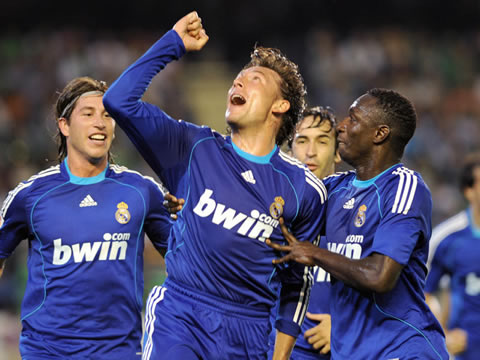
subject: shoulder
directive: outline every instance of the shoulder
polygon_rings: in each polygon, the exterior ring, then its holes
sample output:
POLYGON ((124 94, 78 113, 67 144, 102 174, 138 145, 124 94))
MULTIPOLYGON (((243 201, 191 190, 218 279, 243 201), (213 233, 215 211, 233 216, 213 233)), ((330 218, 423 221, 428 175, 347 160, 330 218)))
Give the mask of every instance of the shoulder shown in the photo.
POLYGON ((283 172, 288 178, 294 188, 298 189, 302 189, 306 196, 310 196, 312 194, 317 194, 320 198, 321 203, 325 202, 327 198, 327 190, 322 180, 318 179, 303 163, 280 150, 277 156, 277 160, 275 164, 277 171, 283 172))
POLYGON ((329 193, 330 194, 335 188, 339 187, 339 185, 348 183, 349 181, 355 177, 355 171, 353 170, 348 170, 350 171, 341 172, 337 172, 322 179, 329 193))
POLYGON ((4 202, 0 211, 0 215, 3 217, 14 200, 19 200, 26 196, 31 188, 40 184, 51 181, 51 179, 61 173, 60 165, 55 165, 41 171, 36 174, 31 176, 28 180, 22 181, 13 189, 9 192, 4 202))
POLYGON ((432 250, 434 249, 447 238, 453 238, 457 234, 463 231, 468 228, 469 224, 468 214, 466 210, 465 210, 449 218, 438 225, 434 227, 431 238, 430 242, 430 246, 432 250))
POLYGON ((402 165, 394 168, 381 178, 377 184, 381 193, 392 204, 392 213, 401 213, 406 214, 413 207, 421 207, 423 208, 432 206, 432 200, 430 191, 420 174, 402 165))
POLYGON ((156 181, 153 177, 145 175, 139 172, 117 164, 110 164, 109 168, 114 175, 119 179, 121 179, 127 182, 131 185, 136 186, 151 188, 162 193, 162 197, 167 191, 164 186, 160 182, 156 181))

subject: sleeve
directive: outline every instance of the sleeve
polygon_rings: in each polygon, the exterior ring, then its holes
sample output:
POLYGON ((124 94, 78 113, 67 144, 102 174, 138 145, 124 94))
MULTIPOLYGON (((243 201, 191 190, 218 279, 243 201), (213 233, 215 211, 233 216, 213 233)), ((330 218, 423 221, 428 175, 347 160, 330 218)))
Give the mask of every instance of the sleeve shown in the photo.
POLYGON ((444 275, 451 275, 451 271, 448 266, 449 252, 449 238, 445 238, 438 246, 435 251, 429 272, 426 281, 425 292, 429 293, 433 293, 437 291, 439 287, 440 281, 444 275))
MULTIPOLYGON (((282 285, 280 294, 279 309, 275 325, 278 330, 286 334, 296 337, 301 331, 301 327, 307 310, 311 286, 313 285, 313 268, 297 263, 288 263, 280 273, 282 285)), ((322 182, 316 178, 309 179, 307 175, 307 182, 303 198, 300 204, 299 214, 289 227, 295 237, 300 241, 309 241, 318 246, 320 241, 320 232, 323 227, 325 218, 325 202, 327 198, 327 191, 322 182)))
POLYGON ((152 179, 151 181, 147 180, 149 182, 148 186, 149 190, 149 207, 144 225, 145 231, 151 241, 157 250, 164 253, 164 251, 168 246, 168 238, 173 222, 170 218, 170 215, 163 204, 164 196, 164 189, 156 182, 152 179))
POLYGON ((175 120, 154 105, 140 101, 154 76, 158 73, 170 62, 178 59, 186 52, 182 41, 174 30, 170 30, 159 40, 142 56, 124 71, 117 80, 113 83, 105 94, 103 100, 106 109, 124 131, 145 160, 165 184, 173 191, 171 187, 179 179, 172 179, 165 174, 165 170, 178 166, 181 162, 185 163, 192 147, 196 136, 202 128, 193 124, 175 120))
POLYGON ((10 191, 2 206, 0 213, 0 258, 6 258, 10 256, 21 241, 28 237, 28 227, 25 209, 25 198, 26 192, 25 187, 29 184, 20 183, 14 190, 10 191))
POLYGON ((416 175, 412 175, 409 181, 392 181, 392 185, 385 190, 386 198, 381 206, 382 218, 374 236, 374 240, 371 252, 376 252, 387 256, 391 258, 402 265, 407 265, 412 253, 416 247, 428 246, 428 240, 431 235, 431 225, 432 203, 430 192, 426 186, 419 179, 416 175))

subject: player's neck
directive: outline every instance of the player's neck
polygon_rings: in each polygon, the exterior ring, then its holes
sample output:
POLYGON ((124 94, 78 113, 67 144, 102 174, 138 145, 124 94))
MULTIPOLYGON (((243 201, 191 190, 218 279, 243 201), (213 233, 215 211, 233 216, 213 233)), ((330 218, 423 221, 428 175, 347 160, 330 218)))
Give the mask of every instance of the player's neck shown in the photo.
POLYGON ((71 173, 72 174, 78 177, 82 177, 84 178, 97 176, 99 174, 104 170, 107 165, 108 161, 107 157, 103 158, 97 162, 93 162, 93 163, 84 157, 80 156, 76 156, 72 154, 67 157, 67 161, 68 167, 71 173))
POLYGON ((258 129, 244 129, 240 130, 232 131, 231 139, 234 144, 243 151, 252 155, 259 156, 263 156, 267 155, 274 149, 275 145, 275 136, 271 132, 267 131, 262 131, 258 129))
POLYGON ((480 209, 479 207, 474 205, 475 204, 470 204, 472 221, 474 225, 476 228, 480 228, 480 209))

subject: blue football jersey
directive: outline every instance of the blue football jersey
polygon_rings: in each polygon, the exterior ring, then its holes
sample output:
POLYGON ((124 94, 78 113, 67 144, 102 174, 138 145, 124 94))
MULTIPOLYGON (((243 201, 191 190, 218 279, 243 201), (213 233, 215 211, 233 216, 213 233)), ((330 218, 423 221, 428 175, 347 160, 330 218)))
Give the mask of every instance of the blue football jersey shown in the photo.
POLYGON ((167 63, 180 57, 185 51, 182 41, 175 31, 169 31, 115 81, 103 97, 105 107, 129 137, 148 163, 173 194, 186 200, 171 234, 166 262, 169 279, 189 289, 240 305, 262 309, 267 315, 274 304, 281 283, 280 315, 276 326, 283 332, 297 337, 307 306, 311 277, 308 267, 294 263, 275 267, 271 261, 280 255, 265 244, 265 238, 284 243, 278 219, 282 216, 288 226, 301 241, 316 241, 322 225, 326 192, 323 184, 304 165, 275 148, 266 156, 253 156, 236 147, 229 136, 224 136, 208 128, 172 119, 157 107, 140 100, 152 79, 167 63))
MULTIPOLYGON (((320 267, 316 266, 312 268, 313 282, 310 294, 310 298, 307 311, 313 314, 330 314, 330 308, 329 304, 330 294, 330 274, 320 267)), ((326 354, 320 354, 318 350, 313 348, 304 337, 304 332, 318 325, 318 321, 312 320, 305 316, 301 329, 301 332, 296 341, 295 346, 292 352, 291 359, 304 358, 323 360, 330 359, 330 353, 326 354)), ((277 330, 273 329, 270 335, 270 344, 269 359, 272 358, 277 330)), ((271 319, 272 323, 275 323, 278 310, 278 305, 272 309, 271 319)), ((326 239, 322 235, 320 246, 326 246, 326 239)))
POLYGON ((450 301, 449 320, 447 325, 449 329, 460 328, 467 332, 467 350, 454 358, 464 360, 478 359, 480 349, 480 230, 472 221, 471 210, 468 209, 445 221, 434 229, 435 238, 439 241, 434 254, 426 284, 425 291, 432 293, 438 289, 440 279, 445 275, 450 276, 450 301))
POLYGON ((7 258, 24 238, 29 240, 28 263, 29 273, 21 310, 22 331, 20 341, 20 352, 24 359, 139 359, 141 354, 141 338, 142 332, 141 313, 143 298, 143 252, 145 231, 158 249, 166 246, 171 225, 167 211, 163 206, 163 193, 160 186, 152 179, 117 165, 110 165, 96 177, 82 178, 72 175, 65 161, 58 165, 47 169, 22 182, 7 195, 0 213, 3 223, 0 229, 0 258, 7 258))
POLYGON ((326 233, 328 250, 353 259, 361 259, 373 253, 379 253, 387 256, 404 266, 396 285, 391 291, 385 293, 361 292, 332 277, 330 306, 332 319, 332 336, 331 351, 333 359, 448 359, 443 333, 439 324, 425 302, 423 292, 427 270, 428 243, 431 233, 431 217, 432 203, 430 191, 418 173, 397 164, 372 179, 365 181, 358 180, 354 171, 335 174, 323 180, 329 192, 327 206, 326 233))

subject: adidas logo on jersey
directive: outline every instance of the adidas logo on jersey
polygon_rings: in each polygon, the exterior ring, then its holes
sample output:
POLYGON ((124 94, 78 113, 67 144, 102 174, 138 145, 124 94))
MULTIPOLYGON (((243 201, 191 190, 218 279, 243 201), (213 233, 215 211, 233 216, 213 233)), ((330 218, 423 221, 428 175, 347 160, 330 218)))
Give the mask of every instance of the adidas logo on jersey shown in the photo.
POLYGON ((264 242, 272 233, 274 228, 277 228, 279 221, 268 215, 262 214, 256 209, 251 210, 250 216, 230 208, 226 208, 225 204, 218 203, 212 198, 213 192, 211 189, 205 189, 194 209, 194 213, 201 217, 206 218, 213 214, 211 221, 215 224, 223 226, 224 229, 230 230, 240 224, 236 232, 242 235, 264 242))
POLYGON ((343 206, 344 209, 353 209, 355 202, 355 198, 352 198, 346 202, 343 206))
POLYGON ((244 171, 246 172, 241 173, 242 177, 248 182, 254 184, 256 183, 256 181, 253 176, 253 172, 250 170, 244 171))
POLYGON ((80 202, 79 206, 81 207, 85 207, 96 206, 98 205, 96 201, 94 200, 90 194, 89 194, 80 202))

